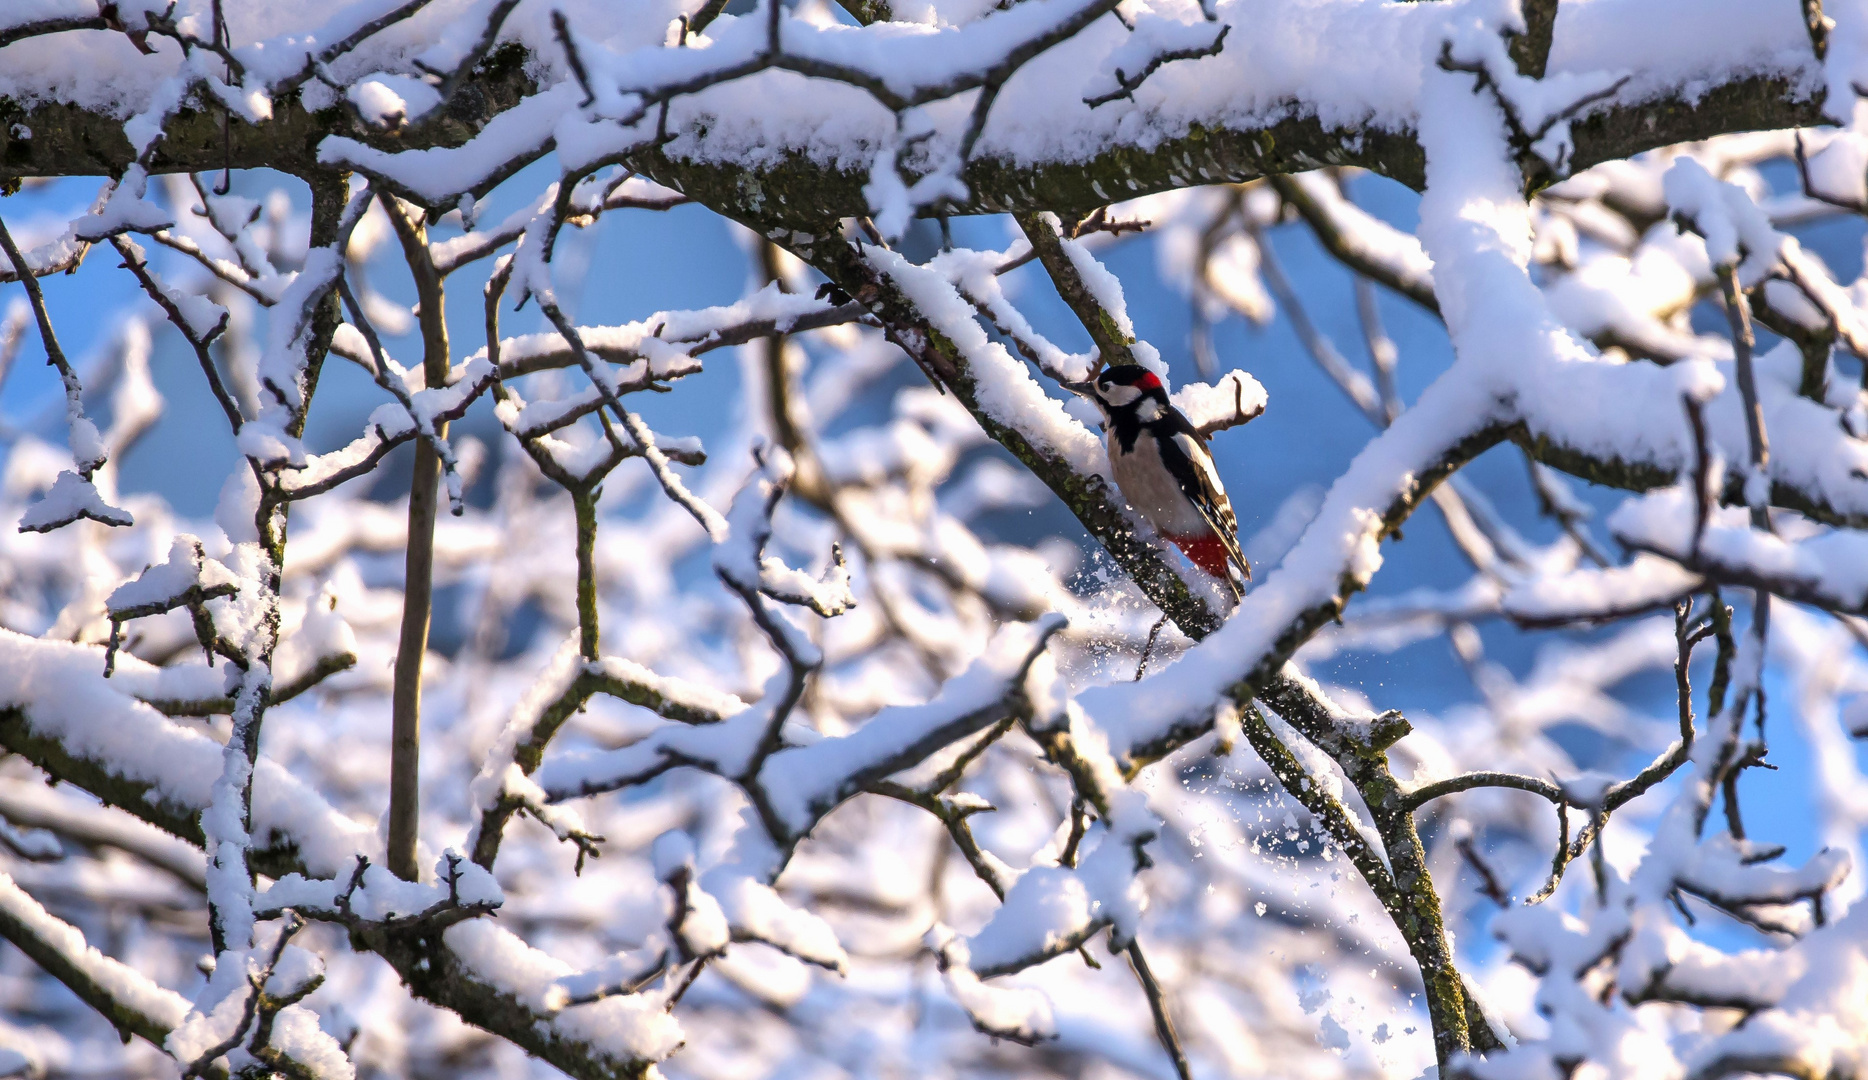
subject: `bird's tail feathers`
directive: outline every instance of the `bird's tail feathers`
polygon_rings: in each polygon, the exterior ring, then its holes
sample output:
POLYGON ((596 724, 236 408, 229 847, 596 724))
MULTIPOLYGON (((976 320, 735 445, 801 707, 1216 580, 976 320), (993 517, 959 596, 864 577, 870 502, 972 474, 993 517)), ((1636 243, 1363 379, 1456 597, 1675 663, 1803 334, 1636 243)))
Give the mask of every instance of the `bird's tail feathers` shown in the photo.
MULTIPOLYGON (((1236 596, 1241 590, 1229 571, 1230 561, 1228 547, 1216 534, 1208 533, 1203 535, 1171 535, 1167 538, 1179 548, 1194 565, 1206 573, 1228 583, 1236 596)), ((1249 569, 1245 573, 1249 579, 1249 569)))

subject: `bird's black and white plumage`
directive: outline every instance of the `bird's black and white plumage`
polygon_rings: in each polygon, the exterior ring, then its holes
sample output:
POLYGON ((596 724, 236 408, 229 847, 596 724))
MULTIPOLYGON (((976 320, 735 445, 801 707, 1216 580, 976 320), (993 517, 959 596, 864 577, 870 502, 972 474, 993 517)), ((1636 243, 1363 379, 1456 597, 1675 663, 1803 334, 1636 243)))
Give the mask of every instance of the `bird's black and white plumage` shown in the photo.
POLYGON ((1201 570, 1228 583, 1236 596, 1242 590, 1227 569, 1230 562, 1247 581, 1252 572, 1238 545, 1236 518, 1215 467, 1205 439, 1170 400, 1159 377, 1138 364, 1107 367, 1091 383, 1071 385, 1094 400, 1104 415, 1104 439, 1116 483, 1129 503, 1201 570))

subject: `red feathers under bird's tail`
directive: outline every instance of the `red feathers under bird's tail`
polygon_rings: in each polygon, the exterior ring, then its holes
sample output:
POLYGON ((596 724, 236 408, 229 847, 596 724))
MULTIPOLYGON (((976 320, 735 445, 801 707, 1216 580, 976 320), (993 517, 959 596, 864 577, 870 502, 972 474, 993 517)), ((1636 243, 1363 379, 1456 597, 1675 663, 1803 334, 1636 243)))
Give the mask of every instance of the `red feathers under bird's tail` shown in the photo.
POLYGON ((1224 581, 1229 580, 1227 552, 1225 546, 1217 536, 1206 534, 1195 536, 1168 536, 1169 540, 1179 548, 1191 562, 1205 572, 1224 581))

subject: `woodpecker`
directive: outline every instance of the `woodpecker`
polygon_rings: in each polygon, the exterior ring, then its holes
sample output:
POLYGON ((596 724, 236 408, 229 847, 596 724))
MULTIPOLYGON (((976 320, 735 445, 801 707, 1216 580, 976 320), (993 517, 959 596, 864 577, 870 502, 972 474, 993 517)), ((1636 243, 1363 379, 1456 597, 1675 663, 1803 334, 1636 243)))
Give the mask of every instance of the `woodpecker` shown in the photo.
POLYGON ((1204 438, 1171 402, 1159 377, 1139 364, 1108 366, 1091 382, 1066 385, 1096 402, 1104 417, 1104 440, 1116 483, 1129 503, 1201 570, 1227 583, 1237 597, 1242 590, 1227 569, 1230 561, 1248 581, 1252 572, 1238 545, 1236 519, 1204 438))

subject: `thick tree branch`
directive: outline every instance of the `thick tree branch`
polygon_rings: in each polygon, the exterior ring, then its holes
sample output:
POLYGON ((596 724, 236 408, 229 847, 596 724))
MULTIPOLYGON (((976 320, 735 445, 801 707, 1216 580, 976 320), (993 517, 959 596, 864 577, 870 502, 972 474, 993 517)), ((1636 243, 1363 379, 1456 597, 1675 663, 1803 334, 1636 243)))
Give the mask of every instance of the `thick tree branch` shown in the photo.
MULTIPOLYGON (((311 112, 294 93, 283 94, 275 101, 271 119, 255 125, 218 108, 179 110, 170 117, 150 163, 150 173, 220 171, 224 166, 236 169, 272 168, 302 176, 331 170, 317 159, 318 143, 335 132, 345 131, 364 142, 395 150, 460 145, 536 88, 525 67, 529 58, 521 47, 510 45, 493 51, 463 84, 453 102, 392 136, 358 126, 339 106, 311 112)), ((120 115, 55 101, 24 102, 0 97, 0 178, 120 174, 135 158, 120 115)))
POLYGON ((1507 46, 1508 52, 1520 75, 1535 79, 1544 79, 1557 16, 1558 0, 1522 0, 1521 13, 1526 25, 1524 32, 1510 35, 1507 46))
MULTIPOLYGON (((578 1037, 555 1023, 555 1014, 543 1011, 488 973, 469 966, 446 940, 445 927, 403 922, 360 922, 354 929, 352 942, 385 958, 418 997, 458 1013, 465 1021, 506 1039, 580 1080, 616 1080, 640 1076, 644 1062, 616 1060, 598 1043, 578 1037)), ((161 829, 196 844, 201 844, 200 806, 182 802, 153 783, 124 778, 110 760, 74 752, 56 738, 37 733, 23 708, 0 708, 0 744, 46 771, 161 829)), ((294 820, 263 825, 261 846, 250 851, 249 864, 257 872, 273 877, 312 872, 301 850, 301 840, 327 859, 332 837, 316 834, 324 822, 294 820)), ((513 940, 504 947, 524 949, 513 940)), ((503 933, 495 928, 469 931, 503 933)), ((283 774, 272 776, 275 788, 283 774)), ((291 804, 301 812, 305 803, 291 804)))
POLYGON ((1065 245, 1067 240, 1061 233, 1061 224, 1053 213, 1018 213, 1015 218, 1040 262, 1063 298, 1089 333, 1101 355, 1102 363, 1112 366, 1136 363, 1131 347, 1135 337, 1120 326, 1113 315, 1097 299, 1065 245))
POLYGON ((0 934, 112 1024, 126 1041, 134 1034, 160 1048, 187 1011, 187 1000, 154 984, 139 973, 102 954, 86 943, 81 931, 51 915, 8 878, 0 874, 0 934))
POLYGON ((966 359, 954 345, 933 329, 908 297, 869 263, 837 230, 815 234, 789 233, 785 244, 871 310, 891 339, 911 355, 929 376, 962 403, 988 433, 1056 493, 1137 584, 1185 632, 1198 638, 1219 625, 1219 612, 1193 593, 1165 546, 1143 539, 1136 531, 1138 520, 1103 476, 1083 474, 1036 435, 998 417, 981 401, 981 386, 966 359))
MULTIPOLYGON (((975 157, 961 172, 971 198, 942 208, 948 214, 1047 210, 1079 217, 1112 201, 1197 184, 1241 181, 1332 164, 1363 166, 1418 189, 1424 184, 1424 155, 1410 131, 1326 126, 1300 107, 1287 116, 1264 126, 1211 128, 1199 125, 1146 149, 1109 144, 1080 160, 1019 165, 997 158, 975 157)), ((1689 93, 1675 90, 1643 103, 1608 106, 1573 123, 1572 171, 1658 147, 1730 132, 1791 128, 1821 124, 1821 99, 1797 97, 1794 77, 1753 74, 1689 93)), ((830 217, 867 214, 867 167, 825 165, 797 152, 773 151, 757 166, 711 157, 704 161, 677 157, 653 145, 628 154, 628 163, 644 175, 732 216, 756 216, 810 227, 830 217)), ((302 175, 327 170, 316 149, 325 136, 352 123, 339 108, 312 114, 289 95, 275 102, 273 119, 255 126, 233 116, 223 137, 221 110, 181 110, 170 121, 150 163, 152 173, 271 167, 302 175)), ((118 174, 134 157, 119 117, 62 103, 0 101, 0 178, 118 174)), ((460 145, 536 88, 524 69, 528 58, 517 46, 505 46, 490 54, 449 105, 393 136, 357 127, 348 134, 366 144, 390 151, 460 145)))

